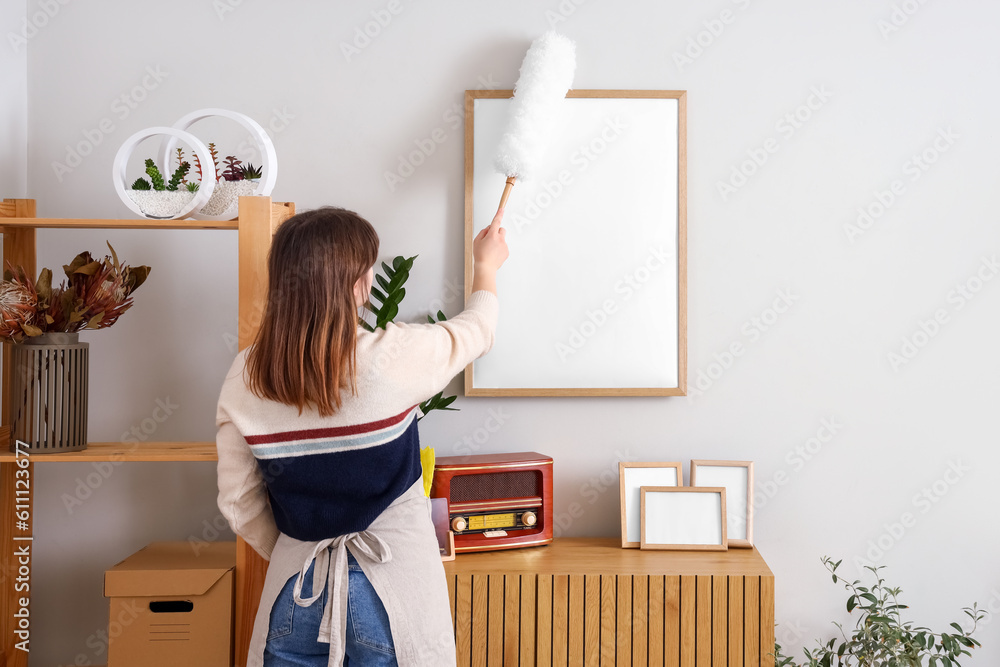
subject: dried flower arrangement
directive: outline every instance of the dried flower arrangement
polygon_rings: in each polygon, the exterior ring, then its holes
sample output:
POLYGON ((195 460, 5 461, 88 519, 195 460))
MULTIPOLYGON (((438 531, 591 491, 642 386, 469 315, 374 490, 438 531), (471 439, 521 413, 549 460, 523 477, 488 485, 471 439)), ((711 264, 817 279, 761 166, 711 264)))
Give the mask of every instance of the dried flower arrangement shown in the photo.
POLYGON ((33 281, 21 266, 14 267, 8 260, 0 288, 0 339, 15 342, 51 332, 77 332, 84 329, 99 329, 111 326, 133 303, 131 295, 146 279, 151 268, 147 265, 132 267, 120 263, 112 246, 108 243, 112 255, 96 261, 87 250, 77 255, 70 264, 62 266, 67 277, 58 288, 52 288, 52 270, 43 268, 37 280, 33 281))

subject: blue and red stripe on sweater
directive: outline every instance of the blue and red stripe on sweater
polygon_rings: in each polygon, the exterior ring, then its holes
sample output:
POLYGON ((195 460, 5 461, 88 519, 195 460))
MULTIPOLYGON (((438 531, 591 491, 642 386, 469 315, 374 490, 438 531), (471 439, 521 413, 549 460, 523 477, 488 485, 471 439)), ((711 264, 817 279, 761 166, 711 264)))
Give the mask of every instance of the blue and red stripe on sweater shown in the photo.
POLYGON ((417 425, 418 405, 392 417, 357 425, 288 431, 245 436, 264 477, 275 522, 280 531, 298 540, 315 541, 364 530, 397 498, 422 476, 417 425))

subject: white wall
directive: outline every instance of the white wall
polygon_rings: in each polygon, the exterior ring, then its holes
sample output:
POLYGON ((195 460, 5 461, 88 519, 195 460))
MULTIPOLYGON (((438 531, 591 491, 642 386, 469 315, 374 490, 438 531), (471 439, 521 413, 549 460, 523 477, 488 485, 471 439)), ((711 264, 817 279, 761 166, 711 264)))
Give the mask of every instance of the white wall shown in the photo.
POLYGON ((0 9, 0 26, 4 26, 4 45, 0 50, 0 90, 4 91, 0 98, 0 182, 3 186, 0 198, 26 197, 27 176, 27 40, 22 38, 22 27, 25 20, 26 0, 4 2, 0 9), (15 36, 12 40, 9 32, 13 32, 15 36))
MULTIPOLYGON (((465 437, 481 452, 537 450, 555 457, 557 510, 567 535, 617 535, 618 506, 613 473, 618 460, 754 459, 757 477, 756 543, 776 575, 778 635, 792 648, 832 634, 831 620, 844 620, 844 592, 830 583, 819 558, 843 558, 842 573, 859 578, 856 557, 888 565, 888 581, 900 586, 917 622, 941 629, 973 601, 1000 607, 994 493, 1000 456, 995 448, 1000 280, 985 281, 972 300, 961 303, 953 289, 987 275, 1000 242, 995 200, 998 154, 995 32, 1000 6, 981 0, 919 4, 903 0, 684 2, 408 2, 372 42, 348 61, 340 46, 388 3, 283 3, 177 0, 166 13, 159 6, 108 0, 67 4, 29 41, 29 190, 43 216, 127 217, 108 179, 113 155, 128 134, 209 105, 241 110, 272 126, 282 167, 274 197, 306 208, 328 203, 353 207, 376 224, 385 256, 419 254, 403 315, 420 319, 431 302, 462 293, 462 132, 448 115, 468 87, 512 87, 527 44, 560 15, 556 26, 579 45, 578 87, 689 90, 689 328, 692 398, 459 399, 460 413, 431 415, 422 425, 422 440, 443 455, 463 451, 465 437), (438 127, 448 138, 392 193, 383 175, 438 127), (903 189, 885 214, 851 243, 844 229, 898 179, 903 189), (764 145, 778 149, 734 192, 723 198, 718 184, 764 145), (729 21, 693 61, 679 66, 674 57, 705 32, 723 12, 729 21), (101 143, 60 181, 52 166, 89 135, 101 143), (115 100, 141 86, 148 67, 163 72, 126 116, 115 100), (953 133, 934 163, 911 175, 912 157, 932 148, 941 131, 953 133), (900 351, 903 336, 926 343, 909 362, 894 370, 887 354, 900 351), (903 4, 917 10, 885 37, 878 26, 903 4), (925 340, 919 327, 940 309, 947 321, 925 340), (806 120, 791 132, 781 120, 798 109, 806 120), (735 341, 746 351, 730 362, 724 355, 735 341), (104 117, 114 122, 111 133, 94 134, 104 117)), ((84 336, 92 343, 91 440, 116 440, 131 427, 155 426, 154 440, 211 440, 218 388, 235 351, 227 342, 236 332, 236 237, 228 232, 69 232, 39 231, 39 266, 59 267, 83 249, 104 254, 108 238, 124 260, 153 266, 132 310, 114 328, 84 336), (177 405, 161 424, 153 421, 158 400, 177 405)), ((100 663, 107 602, 102 597, 102 570, 154 539, 214 538, 215 482, 212 464, 132 464, 104 469, 76 464, 36 466, 35 661, 100 663)), ((979 636, 985 645, 967 665, 993 665, 1000 661, 1000 623, 990 623, 979 636)))

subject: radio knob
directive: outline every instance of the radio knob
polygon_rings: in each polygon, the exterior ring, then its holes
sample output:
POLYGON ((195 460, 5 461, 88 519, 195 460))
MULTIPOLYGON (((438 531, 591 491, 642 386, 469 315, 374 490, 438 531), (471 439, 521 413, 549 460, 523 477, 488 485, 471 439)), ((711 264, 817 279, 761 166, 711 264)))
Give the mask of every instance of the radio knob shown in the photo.
POLYGON ((537 518, 534 512, 529 511, 522 513, 521 519, 522 523, 527 526, 534 526, 537 522, 537 518))
POLYGON ((453 531, 457 532, 461 532, 467 529, 467 522, 464 518, 459 516, 452 519, 451 526, 453 531))

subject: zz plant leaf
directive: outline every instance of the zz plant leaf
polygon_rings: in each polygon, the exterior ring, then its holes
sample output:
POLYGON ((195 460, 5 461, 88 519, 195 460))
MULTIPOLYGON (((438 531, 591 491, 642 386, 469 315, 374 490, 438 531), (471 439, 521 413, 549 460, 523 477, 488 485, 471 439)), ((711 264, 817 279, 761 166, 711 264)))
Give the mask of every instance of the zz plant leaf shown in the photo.
MULTIPOLYGON (((407 258, 398 256, 393 259, 391 266, 385 262, 381 263, 382 274, 376 273, 366 308, 374 314, 376 320, 374 326, 359 316, 359 325, 367 331, 374 331, 379 328, 384 329, 388 323, 393 322, 398 313, 399 306, 406 293, 404 286, 417 255, 407 258), (378 306, 373 301, 378 301, 378 306)), ((450 407, 458 396, 444 396, 442 391, 420 404, 420 410, 423 416, 434 410, 442 410, 455 411, 459 409, 450 407)), ((437 313, 438 321, 446 321, 444 313, 440 309, 437 313)), ((428 319, 431 324, 437 323, 433 317, 428 314, 428 319)))

